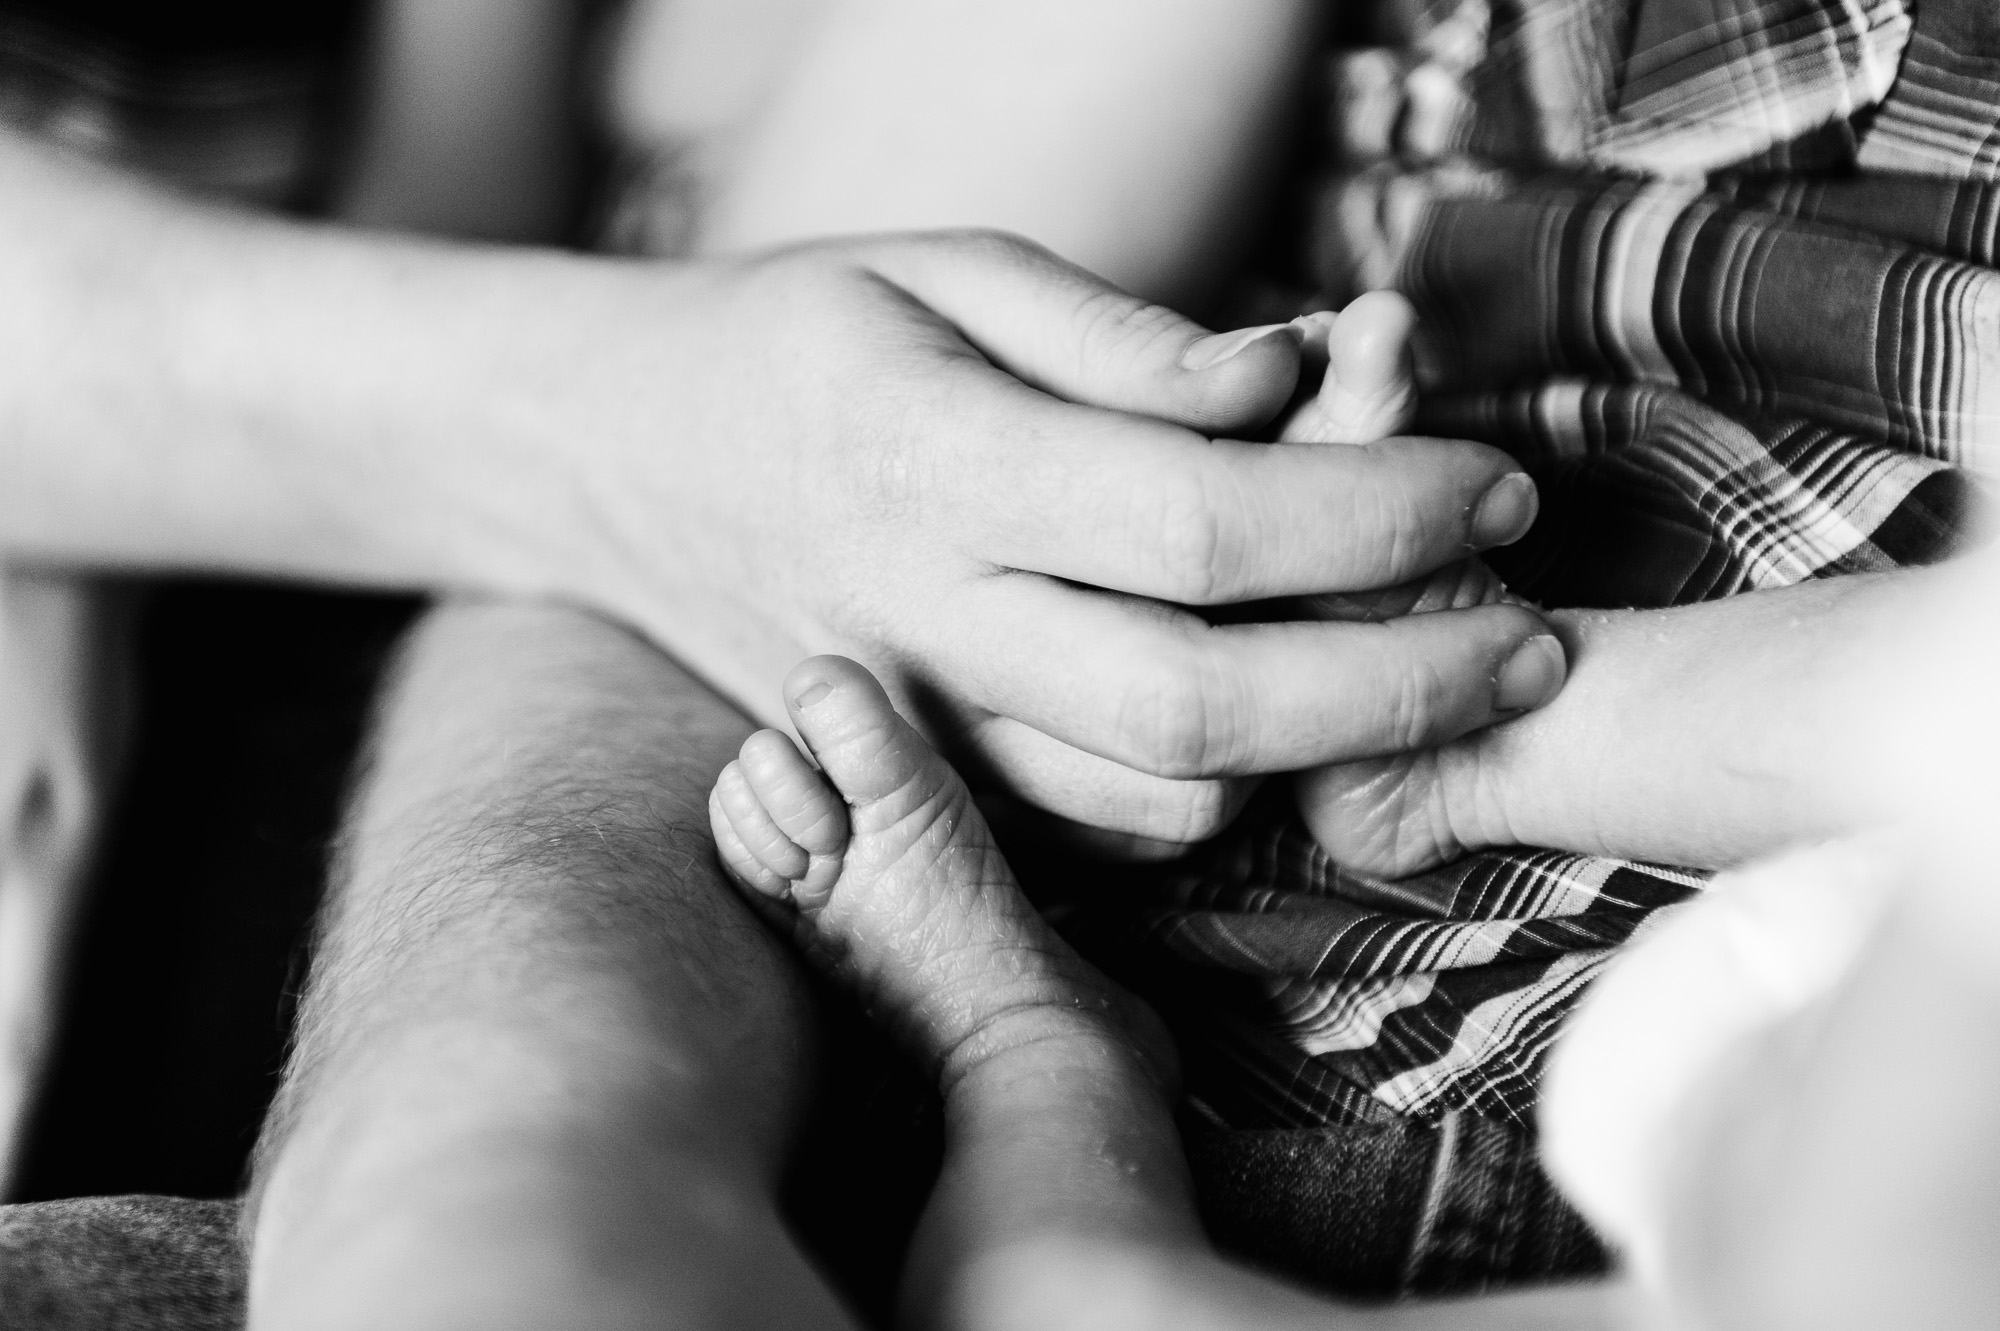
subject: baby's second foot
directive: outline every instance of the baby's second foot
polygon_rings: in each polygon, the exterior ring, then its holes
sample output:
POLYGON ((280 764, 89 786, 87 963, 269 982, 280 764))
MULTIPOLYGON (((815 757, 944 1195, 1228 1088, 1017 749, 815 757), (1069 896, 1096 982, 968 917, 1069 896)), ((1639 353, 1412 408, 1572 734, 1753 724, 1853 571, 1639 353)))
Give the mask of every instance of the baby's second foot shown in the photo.
POLYGON ((1282 422, 1279 442, 1368 444, 1406 430, 1416 412, 1417 394, 1409 346, 1418 318, 1408 299, 1395 292, 1382 291, 1363 294, 1338 313, 1317 312, 1293 321, 1302 334, 1302 358, 1309 373, 1314 364, 1326 367, 1317 390, 1282 422))
MULTIPOLYGON (((1373 444, 1407 428, 1415 414, 1417 393, 1409 345, 1418 320, 1410 301, 1392 290, 1363 293, 1337 314, 1318 311, 1293 322, 1302 330, 1302 355, 1306 366, 1325 365, 1319 388, 1283 422, 1279 443, 1373 444)), ((1300 598, 1305 618, 1377 622, 1407 615, 1508 601, 1525 604, 1510 594, 1483 561, 1474 556, 1422 578, 1390 588, 1300 598)), ((1538 500, 1533 483, 1524 476, 1510 490, 1496 491, 1497 502, 1510 503, 1518 510, 1508 525, 1524 532, 1534 519, 1538 500)))
POLYGON ((935 1063, 947 1089, 991 1057, 1051 1040, 1093 1041, 1126 1049, 1162 1084, 1171 1079, 1172 1049, 1149 1011, 1116 988, 1058 937, 1024 897, 962 780, 894 710, 879 682, 845 658, 823 656, 804 662, 786 680, 786 701, 798 731, 821 765, 817 772, 786 736, 770 729, 753 735, 720 777, 711 798, 711 820, 723 862, 740 885, 768 901, 791 905, 797 939, 816 963, 858 991, 870 1008, 935 1063))

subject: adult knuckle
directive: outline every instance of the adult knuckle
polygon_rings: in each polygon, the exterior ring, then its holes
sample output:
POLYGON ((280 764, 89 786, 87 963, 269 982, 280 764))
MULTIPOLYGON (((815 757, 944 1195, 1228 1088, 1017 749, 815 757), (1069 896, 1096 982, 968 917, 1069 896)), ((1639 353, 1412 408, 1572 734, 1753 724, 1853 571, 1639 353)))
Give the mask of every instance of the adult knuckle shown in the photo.
POLYGON ((1109 354, 1124 360, 1135 359, 1155 350, 1163 343, 1184 341, 1188 325, 1180 316, 1166 307, 1137 300, 1114 288, 1094 287, 1079 298, 1074 315, 1080 354, 1101 356, 1109 354))
POLYGON ((884 391, 835 398, 829 409, 837 415, 837 464, 829 477, 821 470, 814 483, 827 483, 846 498, 856 517, 888 531, 949 523, 961 507, 966 490, 952 437, 931 427, 930 422, 972 418, 965 377, 948 368, 914 390, 904 377, 892 376, 866 382, 883 384, 884 391))
POLYGON ((1346 486, 1348 504, 1347 541, 1348 555, 1357 583, 1395 581, 1423 571, 1431 548, 1433 520, 1412 488, 1376 467, 1365 467, 1346 486))
POLYGON ((1390 723, 1388 734, 1399 751, 1412 751, 1424 748, 1435 742, 1450 691, 1448 681, 1432 662, 1419 659, 1410 663, 1396 673, 1396 682, 1388 714, 1390 723))
POLYGON ((918 448, 907 432, 880 421, 849 421, 841 463, 834 480, 846 493, 857 515, 875 522, 904 523, 921 509, 924 485, 918 448))
POLYGON ((1133 500, 1142 510, 1134 524, 1150 545, 1164 597, 1192 606, 1230 600, 1240 583, 1240 544, 1235 538, 1237 524, 1226 487, 1217 485, 1209 468, 1195 467, 1164 470, 1136 492, 1133 500))
POLYGON ((1050 252, 1043 246, 1017 233, 998 228, 969 226, 953 228, 932 234, 932 242, 958 258, 981 259, 1007 264, 1021 264, 1039 262, 1051 256, 1050 252))
POLYGON ((1134 763, 1148 775, 1181 781, 1204 776, 1213 749, 1212 732, 1215 708, 1212 687, 1198 664, 1188 660, 1158 661, 1138 671, 1125 683, 1117 710, 1117 728, 1134 763))
POLYGON ((1231 810, 1230 790, 1227 782, 1212 779, 1176 782, 1167 787, 1157 807, 1147 833, 1163 841, 1187 845, 1207 840, 1221 832, 1227 824, 1231 810))

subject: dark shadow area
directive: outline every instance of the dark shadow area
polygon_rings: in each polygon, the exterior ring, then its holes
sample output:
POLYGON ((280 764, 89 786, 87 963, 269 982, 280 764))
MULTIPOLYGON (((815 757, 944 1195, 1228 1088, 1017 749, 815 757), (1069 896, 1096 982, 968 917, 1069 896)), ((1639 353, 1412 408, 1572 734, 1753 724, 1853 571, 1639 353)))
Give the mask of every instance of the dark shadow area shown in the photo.
POLYGON ((213 1198, 236 1192, 254 1135, 275 1087, 291 1013, 289 994, 303 970, 305 936, 321 890, 325 851, 374 685, 388 650, 419 604, 414 598, 309 592, 254 585, 178 581, 153 591, 140 613, 137 736, 76 950, 55 1067, 34 1118, 15 1201, 134 1192, 213 1198))

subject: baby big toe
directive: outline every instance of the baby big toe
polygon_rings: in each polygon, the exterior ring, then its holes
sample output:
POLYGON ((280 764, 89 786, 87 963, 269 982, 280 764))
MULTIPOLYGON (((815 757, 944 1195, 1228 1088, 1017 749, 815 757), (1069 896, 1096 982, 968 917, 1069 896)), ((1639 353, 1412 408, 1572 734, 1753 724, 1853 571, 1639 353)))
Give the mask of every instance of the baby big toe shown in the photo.
POLYGON ((1319 393, 1284 427, 1282 442, 1370 443, 1406 429, 1415 413, 1416 393, 1408 345, 1416 323, 1415 311, 1404 297, 1392 292, 1365 293, 1331 319, 1318 315, 1325 340, 1327 368, 1319 393))
POLYGON ((820 763, 825 776, 849 805, 857 837, 865 830, 877 834, 888 825, 913 817, 935 802, 962 788, 955 773, 896 711, 879 682, 860 665, 839 656, 819 656, 800 664, 786 679, 785 694, 795 726, 820 763))

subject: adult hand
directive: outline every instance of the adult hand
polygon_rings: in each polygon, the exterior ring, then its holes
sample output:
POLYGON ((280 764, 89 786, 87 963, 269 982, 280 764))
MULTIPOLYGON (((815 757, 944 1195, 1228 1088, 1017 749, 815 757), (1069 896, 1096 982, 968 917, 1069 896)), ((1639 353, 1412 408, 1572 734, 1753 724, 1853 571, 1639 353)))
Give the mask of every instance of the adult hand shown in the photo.
POLYGON ((1231 778, 1440 742, 1493 718, 1501 666, 1539 626, 1531 613, 1506 607, 1378 625, 1224 625, 1177 608, 1393 583, 1519 533, 1533 493, 1497 451, 1441 441, 1280 449, 1219 439, 1274 416, 1292 389, 1298 356, 1291 333, 1216 338, 1013 239, 977 233, 814 246, 695 267, 371 237, 205 209, 0 138, 0 280, 15 297, 0 312, 0 346, 11 366, 0 524, 8 556, 37 564, 197 568, 397 585, 566 595, 628 619, 740 700, 764 700, 796 659, 835 650, 870 663, 950 747, 1035 803, 1084 822, 1175 842, 1213 831, 1229 811, 1231 778))
MULTIPOLYGON (((1857 774, 1880 770, 1871 750, 1886 718, 1905 722, 1898 690, 1858 691, 1850 683, 1883 644, 1915 642, 1933 603, 1947 603, 1962 575, 1950 567, 1820 579, 1676 608, 1647 611, 1558 610, 1547 621, 1565 645, 1570 670, 1559 699, 1545 709, 1433 749, 1316 769, 1298 777, 1300 808, 1320 845, 1345 866, 1400 877, 1490 845, 1530 845, 1703 868, 1725 868, 1796 845, 1844 835, 1875 820, 1857 774)), ((1943 667, 1924 665, 1944 688, 1943 667)))
MULTIPOLYGON (((1432 746, 1547 698, 1561 678, 1507 667, 1546 628, 1530 609, 1498 604, 1379 623, 1212 623, 1196 609, 1399 583, 1521 534, 1533 514, 1533 491, 1506 454, 1477 444, 1427 439, 1276 448, 1228 439, 1272 418, 1297 378, 1297 337, 1285 328, 1214 336, 1167 310, 1130 298, 1026 242, 988 232, 809 246, 695 272, 679 289, 672 333, 580 370, 590 394, 623 413, 598 419, 582 460, 596 559, 579 594, 613 605, 753 709, 801 655, 836 651, 864 660, 949 749, 1032 803, 1087 824, 1172 843, 1212 835, 1233 811, 1234 778, 1432 746), (633 384, 678 362, 691 389, 662 417, 640 409, 633 384)), ((627 277, 633 302, 654 299, 627 277)))

